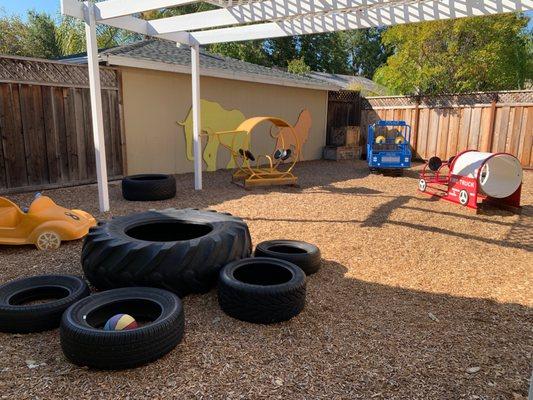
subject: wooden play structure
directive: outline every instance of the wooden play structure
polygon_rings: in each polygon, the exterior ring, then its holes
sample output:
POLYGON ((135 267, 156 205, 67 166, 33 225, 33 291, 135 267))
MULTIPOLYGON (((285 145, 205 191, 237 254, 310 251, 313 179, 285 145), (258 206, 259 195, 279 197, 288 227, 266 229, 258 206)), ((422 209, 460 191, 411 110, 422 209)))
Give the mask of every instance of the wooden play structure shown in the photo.
POLYGON ((235 130, 216 132, 208 135, 215 135, 219 137, 219 141, 222 146, 229 150, 237 168, 232 177, 232 181, 246 188, 261 186, 286 185, 296 185, 298 178, 291 172, 300 157, 301 147, 300 139, 293 126, 278 117, 251 117, 241 123, 235 130), (250 149, 251 137, 254 128, 265 121, 271 124, 269 135, 275 141, 274 152, 270 154, 263 154, 255 156, 250 149), (236 149, 235 143, 242 143, 243 147, 236 149), (221 140, 222 137, 231 138, 231 140, 221 140))

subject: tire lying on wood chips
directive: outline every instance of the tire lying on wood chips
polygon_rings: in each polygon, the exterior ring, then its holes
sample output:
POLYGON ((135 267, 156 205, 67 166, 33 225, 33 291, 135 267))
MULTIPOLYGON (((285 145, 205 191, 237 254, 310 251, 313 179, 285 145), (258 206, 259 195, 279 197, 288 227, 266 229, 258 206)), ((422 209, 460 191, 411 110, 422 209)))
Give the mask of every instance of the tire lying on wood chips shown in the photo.
POLYGON ((262 242, 257 245, 254 253, 256 257, 270 257, 285 260, 297 265, 308 275, 315 273, 320 269, 321 263, 321 254, 319 248, 312 244, 306 242, 293 240, 272 240, 262 242))
POLYGON ((167 354, 181 342, 184 332, 184 316, 182 304, 179 298, 172 293, 161 289, 137 287, 111 290, 95 294, 76 303, 66 310, 61 320, 60 333, 61 347, 67 359, 77 365, 101 369, 123 369, 136 367, 153 361, 167 354), (104 331, 103 327, 108 319, 119 313, 125 313, 132 316, 141 325, 134 329, 115 331, 104 331))
POLYGON ((283 260, 259 257, 240 260, 232 262, 221 270, 218 288, 218 298, 221 309, 230 316, 243 321, 266 324, 289 320, 300 313, 305 306, 306 288, 306 278, 304 273, 298 266, 283 260))
POLYGON ((84 241, 82 252, 82 263, 85 276, 97 288, 103 290, 127 286, 147 286, 158 287, 173 291, 181 297, 187 294, 208 292, 215 284, 220 269, 229 262, 251 256, 251 239, 247 225, 242 219, 216 212, 188 209, 179 210, 168 209, 160 211, 150 211, 113 219, 91 229, 84 241))
POLYGON ((87 284, 82 278, 69 275, 43 275, 15 280, 0 286, 0 332, 21 333, 39 332, 54 329, 59 326, 62 314, 70 305, 83 298, 89 296, 90 292, 87 284), (39 300, 47 302, 34 303, 39 300))
POLYGON ((122 181, 122 190, 123 196, 126 200, 135 201, 153 201, 170 199, 176 196, 176 182, 173 176, 162 174, 141 174, 124 177, 122 181))

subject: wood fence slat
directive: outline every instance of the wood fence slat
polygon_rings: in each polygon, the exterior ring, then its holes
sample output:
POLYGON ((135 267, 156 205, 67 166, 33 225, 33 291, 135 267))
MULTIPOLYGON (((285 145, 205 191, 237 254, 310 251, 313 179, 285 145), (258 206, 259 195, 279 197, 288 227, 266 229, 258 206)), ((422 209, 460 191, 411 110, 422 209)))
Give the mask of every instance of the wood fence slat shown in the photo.
POLYGON ((442 159, 446 159, 447 149, 448 136, 449 132, 450 113, 451 109, 442 109, 442 113, 440 116, 439 121, 438 142, 436 154, 442 159))
POLYGON ((459 127, 460 117, 459 110, 454 109, 450 109, 449 120, 449 129, 447 145, 446 150, 446 160, 457 153, 457 147, 459 135, 459 127))
POLYGON ((35 132, 35 136, 32 141, 33 141, 34 151, 32 155, 33 158, 30 163, 38 169, 39 179, 39 184, 43 183, 47 184, 50 183, 48 164, 48 159, 45 128, 44 119, 44 115, 42 99, 42 86, 31 86, 32 101, 34 110, 35 132))
POLYGON ((519 157, 522 165, 531 167, 533 164, 533 154, 532 156, 533 149, 533 107, 528 107, 524 113, 525 117, 525 121, 523 124, 524 128, 523 147, 519 157))
POLYGON ((506 129, 507 129, 506 135, 506 139, 504 149, 505 152, 508 152, 510 147, 512 132, 513 132, 513 128, 515 113, 516 109, 515 108, 511 108, 510 110, 509 119, 506 129))
POLYGON ((481 120, 481 108, 474 108, 472 111, 470 129, 469 133, 468 146, 469 149, 476 149, 478 148, 480 132, 481 120))
POLYGON ((428 140, 427 147, 426 151, 427 157, 431 157, 437 154, 437 145, 440 116, 442 112, 442 109, 434 109, 430 111, 428 131, 428 140))
POLYGON ((111 133, 109 111, 110 109, 109 98, 106 93, 102 93, 102 106, 104 118, 104 130, 105 144, 107 163, 107 168, 109 172, 115 171, 114 170, 113 149, 111 139, 110 137, 111 133))
POLYGON ((87 89, 83 89, 83 100, 84 110, 83 117, 84 123, 86 159, 86 164, 87 172, 88 176, 92 178, 96 177, 96 167, 95 154, 93 134, 92 127, 92 121, 90 99, 90 91, 87 89))
POLYGON ((510 127, 509 138, 510 136, 509 142, 509 146, 508 151, 512 154, 518 154, 519 141, 520 137, 521 128, 523 113, 523 107, 517 107, 513 110, 515 110, 514 116, 512 121, 512 125, 510 127))
POLYGON ((76 135, 76 150, 79 175, 79 180, 86 180, 88 176, 86 165, 87 161, 86 158, 85 139, 86 133, 84 129, 84 115, 82 93, 83 89, 79 88, 75 88, 73 91, 74 101, 74 120, 75 132, 71 133, 76 135))
POLYGON ((68 97, 68 89, 62 88, 54 88, 53 93, 53 97, 55 116, 56 121, 59 147, 59 158, 61 182, 65 182, 74 181, 74 178, 71 178, 70 174, 69 165, 68 139, 67 134, 66 116, 65 114, 66 106, 65 104, 68 97))
POLYGON ((44 119, 44 126, 46 141, 46 148, 48 165, 49 183, 57 183, 61 181, 61 174, 59 152, 59 140, 53 94, 53 87, 43 87, 42 92, 42 99, 44 119))
POLYGON ((489 151, 489 143, 492 132, 490 132, 491 110, 491 107, 486 107, 481 109, 481 119, 479 139, 479 146, 477 147, 480 151, 487 152, 489 151))
POLYGON ((79 180, 79 172, 77 139, 75 109, 75 101, 74 88, 69 88, 67 91, 68 95, 65 99, 65 120, 67 147, 69 174, 70 180, 79 180))
POLYGON ((429 113, 429 109, 421 109, 419 117, 419 125, 417 139, 417 152, 423 159, 427 159, 427 139, 428 135, 429 113))
POLYGON ((459 152, 463 151, 468 149, 468 144, 472 112, 472 108, 468 107, 463 110, 461 117, 459 135, 458 153, 459 152))

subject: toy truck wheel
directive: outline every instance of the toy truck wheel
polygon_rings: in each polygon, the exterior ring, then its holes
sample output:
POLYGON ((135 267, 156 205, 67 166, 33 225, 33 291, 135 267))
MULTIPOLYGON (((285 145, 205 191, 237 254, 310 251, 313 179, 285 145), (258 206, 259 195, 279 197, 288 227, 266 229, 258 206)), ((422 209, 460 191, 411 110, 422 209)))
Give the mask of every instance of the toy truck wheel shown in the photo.
POLYGON ((468 204, 469 198, 468 192, 465 190, 461 190, 459 194, 459 203, 464 206, 468 204))
POLYGON ((422 179, 420 179, 419 182, 419 190, 423 192, 425 192, 427 187, 427 183, 426 180, 422 179))
POLYGON ((61 243, 61 239, 59 235, 52 231, 47 231, 40 233, 36 240, 35 244, 38 249, 42 251, 56 250, 60 247, 61 243))

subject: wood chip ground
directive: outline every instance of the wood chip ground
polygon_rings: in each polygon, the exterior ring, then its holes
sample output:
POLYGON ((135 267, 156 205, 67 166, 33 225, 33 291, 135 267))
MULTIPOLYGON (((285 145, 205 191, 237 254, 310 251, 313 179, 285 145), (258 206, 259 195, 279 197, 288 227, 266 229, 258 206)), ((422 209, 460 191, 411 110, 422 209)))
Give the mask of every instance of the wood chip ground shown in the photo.
MULTIPOLYGON (((248 222, 254 242, 278 238, 305 240, 319 245, 324 259, 322 270, 308 279, 307 306, 302 314, 290 322, 267 326, 249 324, 227 317, 217 306, 216 292, 185 297, 186 333, 184 341, 166 357, 142 368, 118 372, 100 372, 77 367, 67 363, 60 349, 58 331, 25 335, 0 334, 0 399, 110 399, 115 398, 198 399, 525 399, 531 374, 533 341, 533 172, 525 171, 521 216, 491 208, 477 214, 462 207, 417 193, 417 167, 400 178, 368 174, 365 162, 302 162, 297 169, 301 187, 244 190, 231 184, 228 170, 205 174, 205 191, 192 191, 192 174, 177 176, 178 193, 175 199, 158 203, 135 203, 123 201, 118 182, 110 187, 112 213, 98 214, 96 186, 77 187, 46 192, 61 205, 88 210, 101 219, 154 208, 182 207, 209 208, 240 215, 248 222)), ((81 274, 80 258, 81 242, 64 243, 58 252, 42 253, 31 247, 0 247, 0 283, 19 277, 47 273, 81 274)), ((33 194, 23 194, 10 197, 24 206, 30 202, 33 194)))

